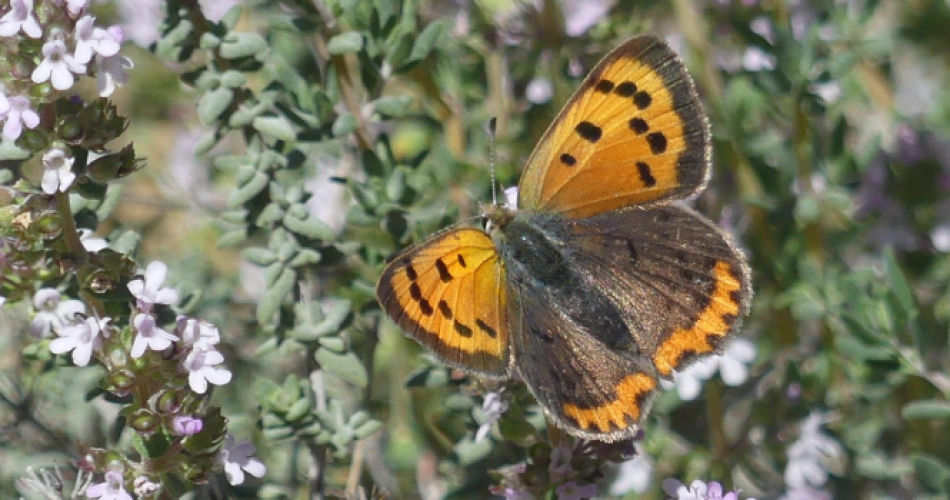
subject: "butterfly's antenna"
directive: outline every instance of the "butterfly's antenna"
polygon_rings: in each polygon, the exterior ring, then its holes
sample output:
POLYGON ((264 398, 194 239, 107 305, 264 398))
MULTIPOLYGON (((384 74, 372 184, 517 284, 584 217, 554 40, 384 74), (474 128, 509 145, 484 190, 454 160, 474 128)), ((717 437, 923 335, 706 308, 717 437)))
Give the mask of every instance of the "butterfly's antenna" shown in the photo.
POLYGON ((489 121, 488 127, 489 131, 490 165, 490 178, 492 193, 492 204, 496 206, 498 205, 497 196, 497 187, 495 175, 495 151, 494 142, 496 133, 497 121, 497 117, 492 117, 489 121))

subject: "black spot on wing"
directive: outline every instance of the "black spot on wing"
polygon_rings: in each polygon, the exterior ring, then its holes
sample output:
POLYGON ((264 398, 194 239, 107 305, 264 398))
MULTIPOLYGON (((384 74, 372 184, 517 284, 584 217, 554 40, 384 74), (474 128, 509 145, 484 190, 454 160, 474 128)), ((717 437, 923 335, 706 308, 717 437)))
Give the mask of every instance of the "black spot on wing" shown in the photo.
POLYGON ((667 139, 662 132, 655 132, 647 135, 646 139, 650 147, 653 154, 660 154, 666 151, 667 145, 668 144, 667 139))
POLYGON ((650 128, 647 122, 643 119, 638 117, 630 120, 628 124, 630 129, 636 133, 637 135, 641 135, 647 132, 650 128))
POLYGON ((417 283, 413 282, 409 287, 410 297, 414 300, 418 302, 422 300, 422 296, 420 287, 417 283))
POLYGON ((430 303, 425 299, 420 299, 418 302, 422 313, 427 316, 431 316, 434 312, 434 311, 430 303))
POLYGON ((450 308, 445 300, 440 300, 438 304, 439 310, 444 317, 450 321, 453 317, 453 312, 451 308, 450 308))
POLYGON ((657 182, 655 178, 652 174, 650 167, 647 163, 643 162, 637 162, 636 167, 638 171, 639 177, 646 187, 651 187, 655 186, 657 182))
POLYGON ((634 104, 639 110, 643 110, 649 107, 652 103, 652 98, 648 92, 641 91, 636 93, 633 97, 634 104))
POLYGON ((435 262, 435 266, 439 274, 440 279, 443 283, 447 283, 452 281, 453 277, 449 271, 447 266, 441 258, 437 258, 435 262))
POLYGON ((630 97, 634 95, 637 91, 637 87, 635 83, 629 81, 625 81, 615 87, 614 92, 615 94, 622 97, 630 97))
POLYGON ((559 158, 562 164, 569 167, 576 165, 577 161, 575 157, 567 153, 563 153, 559 158))
POLYGON ((414 281, 418 278, 418 274, 412 265, 410 260, 408 258, 404 260, 404 264, 407 276, 410 281, 414 281))
POLYGON ((471 337, 473 333, 472 328, 463 324, 456 320, 453 324, 453 327, 455 331, 464 337, 471 337))
POLYGON ((614 89, 614 84, 612 81, 605 79, 598 81, 594 88, 597 91, 603 93, 609 93, 614 89))
POLYGON ((594 143, 598 142, 601 138, 603 133, 602 129, 593 123, 586 121, 581 121, 575 128, 575 130, 581 137, 589 142, 594 143))
POLYGON ((494 338, 497 336, 497 331, 489 325, 480 319, 476 319, 476 327, 485 332, 489 337, 494 338))

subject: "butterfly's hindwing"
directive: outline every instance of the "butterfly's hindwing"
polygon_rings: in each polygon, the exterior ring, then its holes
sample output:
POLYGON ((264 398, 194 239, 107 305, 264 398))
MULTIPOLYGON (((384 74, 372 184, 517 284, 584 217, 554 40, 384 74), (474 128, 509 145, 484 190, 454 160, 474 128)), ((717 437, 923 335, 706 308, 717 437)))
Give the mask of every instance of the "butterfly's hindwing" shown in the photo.
POLYGON ((610 441, 632 436, 652 400, 657 381, 648 358, 641 356, 622 310, 600 289, 587 279, 570 259, 559 239, 565 227, 563 217, 546 214, 533 216, 521 214, 504 229, 505 243, 502 252, 509 279, 509 296, 514 298, 510 322, 515 363, 528 386, 550 416, 570 433, 583 437, 610 441))
MULTIPOLYGON (((591 327, 595 315, 573 316, 568 314, 569 307, 547 287, 537 287, 538 282, 512 280, 509 294, 519 296, 515 304, 520 310, 512 316, 512 341, 517 370, 548 416, 567 432, 583 438, 613 441, 632 437, 636 433, 656 394, 658 378, 652 374, 652 364, 634 350, 619 349, 604 342, 591 327)), ((596 294, 588 300, 596 300, 596 294)))
POLYGON ((492 377, 506 377, 509 363, 509 348, 504 269, 490 237, 482 230, 466 228, 446 231, 398 255, 383 272, 377 287, 377 300, 401 328, 447 364, 492 377))
POLYGON ((569 229, 566 241, 572 263, 579 269, 625 313, 634 341, 645 355, 652 359, 658 373, 669 378, 674 370, 682 369, 699 356, 717 352, 727 336, 738 328, 742 317, 747 313, 751 294, 749 271, 740 252, 725 233, 699 214, 683 206, 671 205, 644 210, 635 208, 603 214, 586 219, 568 222, 569 229))
POLYGON ((552 124, 529 159, 519 187, 519 206, 526 209, 561 213, 573 218, 580 218, 633 205, 653 203, 688 197, 702 189, 709 176, 710 139, 707 122, 692 81, 681 61, 665 43, 653 37, 638 37, 630 40, 607 55, 593 70, 552 124))

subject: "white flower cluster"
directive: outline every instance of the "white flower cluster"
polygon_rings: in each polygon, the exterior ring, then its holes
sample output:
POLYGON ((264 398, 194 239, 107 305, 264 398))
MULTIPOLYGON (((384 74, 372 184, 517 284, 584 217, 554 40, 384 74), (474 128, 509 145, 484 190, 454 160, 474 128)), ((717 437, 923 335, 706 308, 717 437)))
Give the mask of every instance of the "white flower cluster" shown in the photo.
MULTIPOLYGON (((66 91, 74 85, 77 76, 96 74, 98 94, 102 97, 108 97, 120 86, 127 83, 129 76, 125 71, 133 67, 132 61, 118 52, 124 37, 120 27, 99 28, 95 26, 95 17, 84 14, 90 0, 47 0, 48 4, 62 9, 68 23, 52 23, 48 26, 40 25, 34 6, 34 0, 11 0, 0 20, 0 37, 14 37, 21 33, 27 37, 35 39, 45 38, 42 50, 43 59, 39 61, 32 73, 31 80, 37 84, 49 82, 55 90, 66 91)), ((2 133, 6 139, 15 140, 20 136, 24 128, 31 129, 36 127, 40 120, 27 95, 11 94, 7 88, 0 87, 0 120, 3 124, 2 133)))
MULTIPOLYGON (((183 316, 179 317, 175 328, 171 333, 158 325, 153 309, 156 304, 173 305, 179 300, 178 291, 162 286, 168 272, 165 264, 156 261, 148 265, 143 278, 130 281, 127 288, 137 300, 131 322, 135 334, 129 354, 134 359, 140 358, 150 351, 165 351, 177 343, 181 357, 181 369, 188 374, 188 386, 198 394, 205 394, 209 384, 220 386, 229 383, 232 377, 231 372, 220 366, 225 358, 215 347, 221 340, 219 330, 212 324, 183 316)), ((54 354, 72 353, 72 361, 79 366, 87 366, 93 355, 114 332, 110 318, 85 317, 86 306, 79 300, 61 300, 61 293, 48 288, 37 291, 33 299, 36 312, 30 330, 37 339, 55 334, 56 338, 50 342, 49 349, 54 354)), ((250 442, 237 443, 230 433, 217 457, 218 464, 223 468, 230 483, 236 485, 244 481, 246 472, 256 477, 262 477, 266 471, 265 464, 252 456, 257 450, 250 442)), ((116 463, 116 467, 106 472, 104 482, 90 485, 86 492, 87 497, 123 500, 132 498, 125 489, 122 465, 116 463)), ((179 435, 191 435, 201 431, 204 422, 191 416, 179 416, 174 421, 174 432, 179 435)), ((141 476, 135 480, 135 495, 143 496, 143 492, 154 491, 158 486, 141 476)))
MULTIPOLYGON (((152 307, 157 304, 172 305, 178 301, 178 293, 174 289, 162 287, 168 269, 162 262, 153 262, 147 267, 144 278, 132 280, 127 287, 138 302, 132 317, 132 324, 135 334, 130 351, 130 356, 135 359, 141 358, 148 351, 163 351, 178 343, 183 355, 181 362, 182 370, 188 373, 189 387, 198 394, 204 394, 210 385, 224 385, 231 381, 231 372, 219 366, 224 362, 224 357, 215 347, 221 341, 218 329, 212 324, 183 316, 179 318, 173 333, 159 327, 152 307)), ((34 297, 34 305, 37 312, 31 326, 31 333, 38 338, 43 338, 54 332, 58 337, 51 341, 49 348, 55 354, 63 354, 71 351, 73 362, 79 366, 86 366, 90 362, 92 355, 112 333, 111 318, 84 317, 85 307, 82 302, 75 300, 60 301, 60 293, 53 289, 41 289, 34 297)))

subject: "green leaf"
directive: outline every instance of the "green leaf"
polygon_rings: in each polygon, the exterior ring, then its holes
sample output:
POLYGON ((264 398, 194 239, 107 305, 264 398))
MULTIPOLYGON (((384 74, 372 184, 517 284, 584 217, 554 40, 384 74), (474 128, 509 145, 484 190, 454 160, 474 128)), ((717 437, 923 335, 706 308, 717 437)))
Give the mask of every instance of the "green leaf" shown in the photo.
POLYGON ((296 280, 296 273, 289 269, 285 268, 280 274, 271 287, 266 290, 262 296, 257 309, 256 316, 258 323, 262 326, 271 325, 278 313, 280 305, 290 294, 293 290, 296 280))
POLYGON ((296 133, 293 126, 284 117, 276 116, 258 116, 252 120, 252 127, 264 134, 280 140, 289 141, 293 141, 296 137, 296 133))
POLYGON ((219 87, 204 94, 199 100, 197 106, 197 113, 199 120, 203 125, 210 126, 224 114, 231 104, 233 95, 233 90, 223 87, 219 87))
POLYGON ((194 146, 194 153, 199 156, 203 155, 210 151, 217 143, 220 138, 221 130, 216 128, 200 135, 194 146))
POLYGON ((288 261, 288 266, 294 268, 318 264, 323 260, 323 254, 316 250, 309 248, 301 248, 293 258, 288 261))
POLYGON ((432 52, 444 30, 444 24, 440 22, 435 22, 428 25, 419 35, 415 42, 405 65, 399 69, 404 70, 409 66, 414 64, 426 58, 432 52))
POLYGON ((242 250, 241 253, 242 257, 254 264, 261 266, 267 266, 277 261, 277 255, 269 249, 258 247, 250 247, 242 250))
POLYGON ((316 217, 311 216, 302 220, 292 216, 288 212, 282 220, 286 228, 295 233, 314 240, 331 241, 336 238, 335 232, 325 223, 316 217))
POLYGON ((413 102, 412 96, 390 96, 380 98, 373 102, 374 110, 384 116, 396 118, 404 116, 409 109, 413 102))
POLYGON ((370 420, 365 423, 355 428, 354 433, 357 439, 364 439, 368 437, 376 432, 382 427, 382 423, 377 420, 370 420))
POLYGON ((318 342, 321 347, 327 349, 336 353, 345 353, 347 349, 347 344, 345 340, 339 337, 334 336, 330 337, 322 337, 318 338, 318 342))
POLYGON ((902 408, 902 416, 906 419, 940 419, 945 420, 950 419, 950 402, 943 400, 920 400, 909 403, 902 408))
POLYGON ((244 86, 247 82, 247 78, 244 73, 236 70, 228 70, 221 75, 220 82, 220 86, 232 89, 236 89, 244 86))
POLYGON ((912 463, 919 481, 929 490, 934 493, 943 494, 948 493, 950 482, 950 468, 943 462, 931 456, 923 454, 914 454, 911 458, 912 463))
POLYGON ((310 413, 311 403, 309 399, 305 397, 300 399, 299 399, 292 404, 285 415, 285 419, 289 422, 295 422, 300 420, 310 413))
POLYGON ((216 245, 221 248, 225 248, 235 246, 247 240, 248 237, 247 228, 239 228, 222 234, 216 241, 216 245))
POLYGON ((262 55, 268 48, 267 42, 260 34, 249 32, 244 32, 240 33, 232 32, 225 36, 219 52, 222 57, 226 59, 237 59, 245 57, 262 55))
POLYGON ((338 55, 357 52, 363 48, 364 41, 363 36, 360 32, 350 31, 335 36, 328 41, 327 46, 328 52, 333 55, 338 55))
POLYGON ((234 209, 242 205, 262 192, 267 187, 269 180, 268 176, 259 171, 254 173, 254 176, 246 183, 230 193, 227 202, 228 208, 234 209))
POLYGON ((332 132, 334 136, 339 137, 347 135, 355 131, 358 126, 358 121, 354 115, 350 113, 345 113, 338 115, 332 126, 332 132))
POLYGON ((912 318, 916 317, 917 313, 916 301, 912 290, 906 279, 892 250, 888 249, 885 253, 885 267, 891 286, 890 290, 896 299, 899 306, 907 318, 912 318))
POLYGON ((362 362, 355 354, 351 352, 343 354, 337 353, 327 349, 321 348, 317 350, 315 357, 318 363, 329 373, 360 388, 366 387, 368 380, 368 375, 365 367, 362 362))

